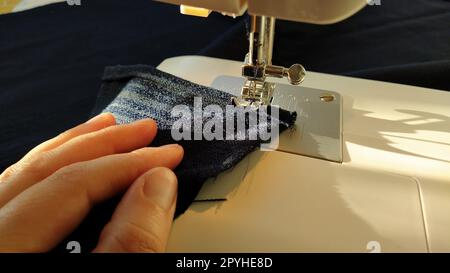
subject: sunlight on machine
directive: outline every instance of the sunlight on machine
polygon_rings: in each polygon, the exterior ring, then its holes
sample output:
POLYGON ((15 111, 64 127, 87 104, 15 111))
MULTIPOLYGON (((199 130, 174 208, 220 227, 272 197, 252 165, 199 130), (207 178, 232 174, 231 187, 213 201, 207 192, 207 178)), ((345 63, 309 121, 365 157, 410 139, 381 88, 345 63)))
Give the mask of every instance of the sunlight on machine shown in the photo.
POLYGON ((178 252, 251 252, 285 252, 294 251, 321 252, 325 251, 370 252, 375 244, 380 252, 429 252, 450 251, 450 149, 450 93, 437 90, 305 71, 301 63, 285 67, 272 63, 276 19, 315 24, 328 24, 340 22, 356 13, 368 4, 365 0, 161 0, 163 2, 180 5, 181 14, 207 17, 213 11, 234 17, 250 15, 249 49, 242 62, 197 56, 184 56, 167 59, 159 65, 159 69, 202 85, 210 86, 234 94, 234 104, 246 106, 273 104, 298 113, 296 128, 281 135, 277 151, 265 153, 256 150, 234 168, 206 182, 196 201, 227 200, 219 202, 196 202, 175 221, 169 244, 168 250, 178 252))

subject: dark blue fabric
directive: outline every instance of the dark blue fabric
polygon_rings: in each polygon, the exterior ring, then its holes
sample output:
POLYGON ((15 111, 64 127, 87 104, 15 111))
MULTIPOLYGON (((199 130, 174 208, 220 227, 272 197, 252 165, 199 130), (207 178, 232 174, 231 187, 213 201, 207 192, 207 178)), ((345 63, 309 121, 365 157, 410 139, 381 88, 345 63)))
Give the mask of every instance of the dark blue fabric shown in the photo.
POLYGON ((150 0, 88 0, 82 2, 81 6, 70 6, 63 2, 13 14, 0 15, 0 171, 18 160, 33 147, 63 131, 87 120, 94 106, 98 93, 104 68, 109 65, 143 63, 156 66, 166 58, 181 55, 195 54, 237 22, 231 18, 215 14, 205 23, 205 19, 179 15, 179 7, 150 0))
MULTIPOLYGON (((94 110, 93 115, 103 112, 110 112, 114 114, 118 123, 125 123, 144 118, 153 118, 158 123, 158 133, 150 146, 158 146, 175 143, 182 145, 184 149, 184 159, 175 170, 178 180, 178 195, 175 216, 183 213, 194 200, 205 180, 213 177, 237 164, 243 157, 263 143, 260 139, 248 140, 249 131, 258 129, 247 124, 245 135, 247 140, 216 140, 210 141, 204 139, 198 140, 183 140, 175 141, 171 135, 172 124, 178 117, 172 118, 170 113, 175 105, 185 105, 193 109, 194 98, 203 98, 203 107, 214 104, 225 110, 226 106, 231 104, 231 95, 224 92, 192 83, 148 66, 140 65, 133 66, 119 66, 106 68, 100 93, 94 110)), ((94 208, 75 232, 61 244, 63 250, 66 242, 74 240, 80 242, 85 248, 89 249, 94 247, 103 226, 107 223, 119 200, 120 196, 94 208)), ((258 126, 270 126, 272 120, 277 126, 270 129, 281 132, 294 124, 296 119, 296 114, 280 109, 278 117, 268 116, 259 120, 258 126)), ((203 123, 207 122, 210 118, 203 118, 203 123)), ((226 134, 226 127, 224 126, 222 135, 226 134)), ((236 139, 236 130, 231 132, 236 139)), ((221 116, 223 122, 225 125, 225 116, 221 116)), ((190 124, 194 124, 192 115, 190 124)))
MULTIPOLYGON (((244 18, 233 19, 214 13, 207 19, 179 15, 179 7, 148 0, 86 0, 79 6, 70 6, 65 3, 54 4, 23 12, 0 16, 0 171, 15 162, 34 146, 55 135, 86 120, 90 115, 96 100, 104 67, 109 65, 145 63, 156 66, 167 57, 191 54, 199 54, 243 61, 247 48, 246 31, 244 18)), ((346 21, 334 25, 322 26, 277 21, 274 60, 275 64, 289 65, 295 62, 304 64, 308 70, 402 83, 446 90, 450 89, 450 0, 382 0, 382 6, 368 7, 346 21)))
MULTIPOLYGON (((216 105, 223 109, 224 114, 226 105, 231 105, 231 95, 221 91, 195 84, 158 70, 152 67, 143 65, 119 66, 106 68, 103 78, 103 83, 93 115, 103 112, 110 112, 114 114, 118 123, 126 123, 145 118, 152 118, 158 123, 158 134, 150 146, 159 146, 174 143, 182 144, 186 156, 176 170, 179 181, 179 191, 176 215, 183 213, 192 202, 206 179, 217 175, 221 172, 232 167, 251 151, 263 143, 261 139, 249 140, 249 130, 257 131, 258 127, 247 126, 245 134, 247 140, 217 140, 209 141, 204 139, 198 140, 185 140, 175 141, 171 135, 172 124, 180 117, 171 117, 171 110, 178 105, 184 105, 193 110, 194 98, 202 98, 203 109, 208 105, 216 105)), ((294 124, 296 119, 296 114, 280 109, 277 118, 269 116, 265 119, 260 119, 258 125, 269 127, 271 121, 280 126, 272 128, 281 132, 294 124)), ((226 136, 225 115, 219 116, 223 121, 222 135, 226 136)), ((233 139, 237 139, 236 130, 233 130, 233 139)), ((194 125, 194 116, 191 116, 191 124, 194 125)), ((203 118, 203 123, 207 122, 210 118, 203 118)), ((189 129, 193 132, 194 126, 189 129)))
MULTIPOLYGON (((65 3, 54 4, 22 12, 0 16, 0 149, 0 171, 15 162, 34 146, 87 119, 95 103, 104 67, 109 65, 145 63, 155 66, 168 57, 191 54, 200 54, 238 60, 242 61, 247 49, 245 18, 232 19, 213 12, 208 19, 179 15, 179 7, 148 0, 87 0, 80 6, 70 6, 65 3)), ((345 21, 334 25, 320 26, 281 21, 277 21, 274 55, 274 64, 288 65, 295 62, 304 64, 308 70, 361 77, 446 90, 450 89, 450 0, 397 0, 393 1, 383 1, 381 6, 367 7, 359 13, 345 21)))

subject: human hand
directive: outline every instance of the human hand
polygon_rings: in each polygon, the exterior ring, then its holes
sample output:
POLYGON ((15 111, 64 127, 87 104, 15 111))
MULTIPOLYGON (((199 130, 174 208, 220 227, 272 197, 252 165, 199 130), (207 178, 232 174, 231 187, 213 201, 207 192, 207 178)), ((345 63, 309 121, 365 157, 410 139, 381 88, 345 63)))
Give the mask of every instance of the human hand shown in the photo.
POLYGON ((177 144, 158 147, 146 147, 156 135, 157 127, 153 120, 147 119, 124 125, 117 125, 112 114, 101 114, 85 123, 71 129, 41 144, 32 150, 19 161, 5 170, 0 176, 0 252, 43 252, 51 250, 77 227, 95 204, 127 190, 108 224, 104 228, 94 252, 164 252, 175 209, 177 189, 177 178, 171 170, 181 162, 183 155, 183 148, 177 144))

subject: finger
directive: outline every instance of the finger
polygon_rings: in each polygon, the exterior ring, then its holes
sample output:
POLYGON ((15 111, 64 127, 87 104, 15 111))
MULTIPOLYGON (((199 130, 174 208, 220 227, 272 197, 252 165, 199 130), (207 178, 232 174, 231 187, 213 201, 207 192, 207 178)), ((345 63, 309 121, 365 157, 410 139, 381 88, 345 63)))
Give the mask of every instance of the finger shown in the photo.
POLYGON ((46 141, 43 143, 37 146, 30 151, 18 162, 9 168, 4 172, 0 176, 0 182, 5 180, 6 176, 8 176, 13 170, 18 168, 17 165, 29 158, 43 152, 48 151, 57 147, 78 136, 100 130, 116 124, 114 116, 110 113, 104 113, 99 115, 98 115, 84 123, 77 126, 66 131, 62 133, 56 137, 46 141))
POLYGON ((152 169, 137 179, 129 189, 121 201, 113 215, 112 219, 105 227, 101 234, 99 242, 94 252, 163 252, 165 249, 173 219, 175 209, 177 190, 177 179, 174 173, 169 169, 161 167, 152 169))
POLYGON ((66 142, 78 136, 96 131, 116 124, 114 116, 110 113, 103 113, 96 116, 86 122, 68 130, 62 133, 56 137, 45 142, 37 146, 29 152, 26 156, 30 156, 35 154, 41 152, 47 151, 57 147, 66 142))
POLYGON ((160 166, 173 168, 180 162, 183 155, 183 149, 178 145, 171 145, 158 148, 144 148, 130 153, 112 155, 86 162, 82 162, 63 168, 43 181, 31 187, 12 200, 0 210, 0 251, 21 252, 39 252, 51 250, 61 240, 73 231, 87 214, 92 206, 125 190, 132 182, 149 169, 160 166))
POLYGON ((9 201, 27 188, 49 176, 62 167, 78 162, 90 160, 111 154, 127 152, 146 146, 151 142, 156 134, 157 129, 156 124, 153 120, 145 119, 130 124, 113 126, 91 133, 79 136, 50 151, 38 154, 23 161, 15 165, 15 168, 11 169, 4 179, 6 183, 0 183, 0 207, 4 205, 9 201))

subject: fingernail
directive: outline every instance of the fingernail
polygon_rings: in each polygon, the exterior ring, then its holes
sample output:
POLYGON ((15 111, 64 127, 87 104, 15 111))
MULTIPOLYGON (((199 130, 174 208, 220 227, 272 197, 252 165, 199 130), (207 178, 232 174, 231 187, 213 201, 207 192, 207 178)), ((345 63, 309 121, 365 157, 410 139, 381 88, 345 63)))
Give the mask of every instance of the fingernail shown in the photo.
POLYGON ((167 210, 170 209, 174 202, 177 191, 177 179, 174 173, 170 169, 162 167, 158 167, 151 170, 144 175, 145 182, 143 187, 143 191, 146 197, 150 199, 157 204, 162 208, 167 210))
POLYGON ((178 144, 168 144, 166 145, 161 146, 158 148, 168 149, 177 148, 181 148, 183 147, 178 144))
POLYGON ((133 121, 131 124, 146 123, 151 122, 156 124, 156 123, 153 119, 149 118, 143 118, 145 119, 141 119, 133 121))
POLYGON ((85 122, 86 123, 94 123, 102 119, 105 114, 108 114, 106 113, 102 113, 92 118, 85 122))

